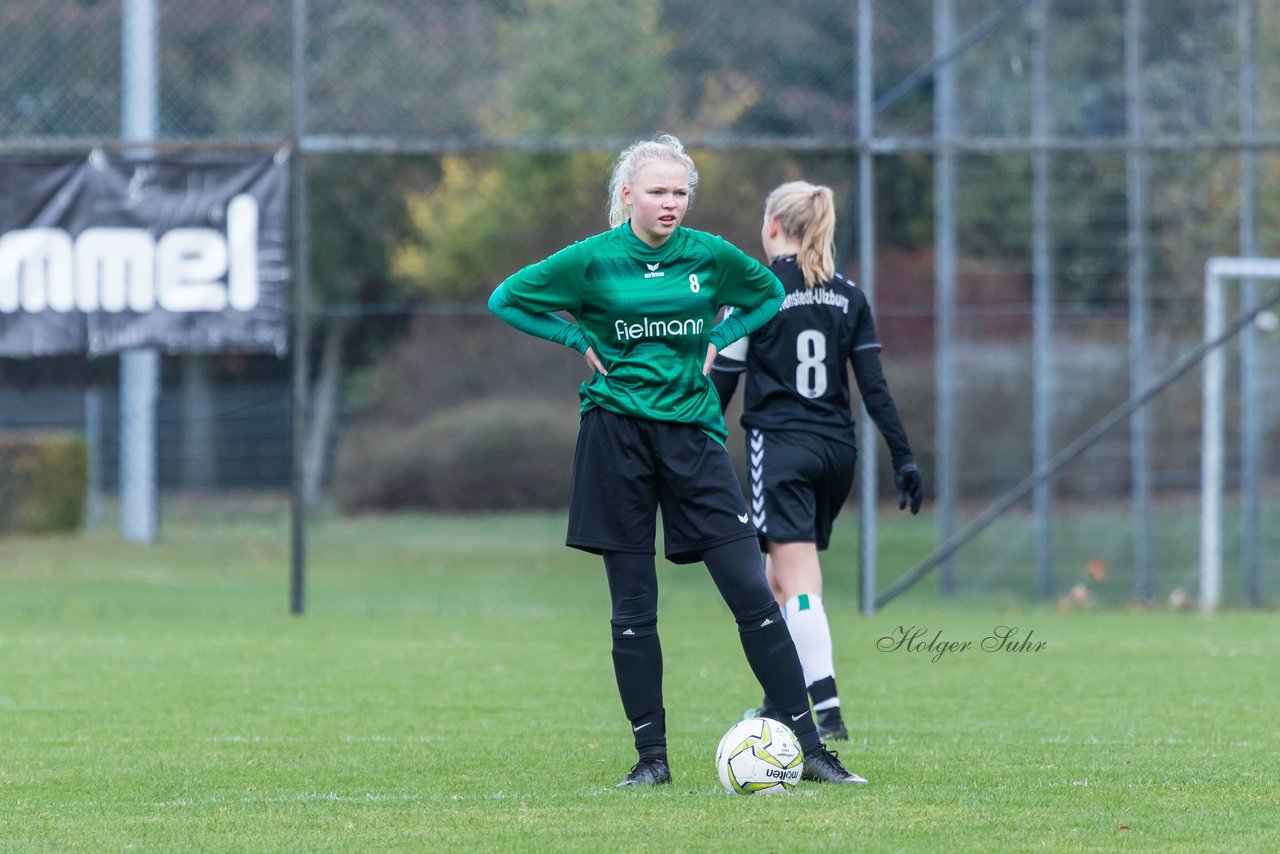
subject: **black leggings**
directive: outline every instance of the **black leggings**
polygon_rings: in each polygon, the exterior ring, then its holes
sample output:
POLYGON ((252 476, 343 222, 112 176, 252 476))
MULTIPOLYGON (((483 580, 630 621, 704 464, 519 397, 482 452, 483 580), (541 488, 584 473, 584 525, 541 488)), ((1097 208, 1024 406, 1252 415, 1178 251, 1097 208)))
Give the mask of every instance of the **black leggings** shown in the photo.
MULTIPOLYGON (((756 538, 735 541, 707 550, 702 557, 721 595, 739 624, 762 620, 776 610, 776 602, 765 577, 756 538)), ((615 626, 631 627, 654 626, 657 621, 658 588, 655 556, 647 554, 616 552, 604 552, 604 560, 612 602, 611 622, 615 626)))
MULTIPOLYGON (((749 664, 770 702, 783 714, 807 750, 817 743, 816 731, 810 715, 802 668, 792 640, 766 580, 756 538, 744 538, 706 550, 701 556, 738 625, 740 639, 749 664)), ((662 656, 657 630, 658 585, 654 555, 605 551, 604 560, 612 604, 613 661, 620 695, 639 750, 665 748, 665 714, 662 697, 662 656)))

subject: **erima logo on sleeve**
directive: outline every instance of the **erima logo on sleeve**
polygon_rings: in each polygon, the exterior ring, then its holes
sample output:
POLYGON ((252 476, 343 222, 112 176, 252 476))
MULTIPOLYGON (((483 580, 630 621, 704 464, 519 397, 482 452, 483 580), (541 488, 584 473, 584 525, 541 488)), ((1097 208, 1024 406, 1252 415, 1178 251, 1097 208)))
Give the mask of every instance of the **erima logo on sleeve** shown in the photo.
POLYGON ((648 271, 644 275, 645 280, 654 278, 665 277, 665 272, 659 271, 660 263, 655 263, 653 264, 646 264, 648 271))

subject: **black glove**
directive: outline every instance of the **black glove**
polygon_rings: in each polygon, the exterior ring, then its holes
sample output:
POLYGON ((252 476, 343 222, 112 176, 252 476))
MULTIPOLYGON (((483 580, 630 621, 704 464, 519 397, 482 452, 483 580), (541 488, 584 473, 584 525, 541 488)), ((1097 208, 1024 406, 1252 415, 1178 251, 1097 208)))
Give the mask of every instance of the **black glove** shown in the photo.
POLYGON ((894 480, 898 498, 898 505, 900 510, 905 509, 909 498, 911 515, 917 515, 921 507, 924 495, 923 481, 917 466, 913 463, 906 463, 895 471, 894 480))

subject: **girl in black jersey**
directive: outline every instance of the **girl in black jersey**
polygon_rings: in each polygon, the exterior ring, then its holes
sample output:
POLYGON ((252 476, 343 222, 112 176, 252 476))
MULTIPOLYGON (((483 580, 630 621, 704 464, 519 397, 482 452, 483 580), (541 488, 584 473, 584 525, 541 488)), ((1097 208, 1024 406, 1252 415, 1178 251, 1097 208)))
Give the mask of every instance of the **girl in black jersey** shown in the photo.
POLYGON ((697 182, 697 170, 677 138, 665 135, 631 145, 618 157, 610 184, 610 230, 572 245, 508 277, 491 295, 490 309, 517 329, 571 347, 584 355, 593 377, 581 386, 582 414, 573 471, 567 544, 602 556, 611 599, 612 658, 619 693, 639 758, 619 787, 671 783, 662 685, 663 657, 658 632, 658 589, 655 556, 656 516, 661 509, 667 558, 676 563, 703 562, 734 617, 746 659, 765 692, 774 699, 778 716, 794 730, 804 752, 803 779, 846 784, 867 782, 844 768, 819 739, 806 694, 802 666, 764 574, 744 499, 723 443, 727 428, 707 374, 717 350, 760 326, 775 312, 783 296, 781 284, 763 265, 718 237, 681 225, 697 182), (727 303, 747 307, 737 317, 715 324, 719 307, 727 303))
MULTIPOLYGON (((907 506, 917 515, 923 499, 923 483, 880 365, 878 339, 869 305, 860 290, 834 270, 833 245, 835 218, 831 189, 799 181, 779 185, 767 198, 761 238, 771 266, 787 293, 780 312, 757 331, 718 354, 712 376, 725 408, 744 372, 747 378, 741 423, 747 431, 747 451, 753 521, 767 552, 766 575, 797 647, 821 736, 839 740, 848 738, 835 682, 831 635, 822 600, 822 576, 818 552, 827 549, 832 524, 850 493, 856 458, 855 427, 845 365, 851 363, 861 398, 889 447, 901 509, 907 506)), ((773 704, 767 696, 762 707, 748 711, 749 716, 773 716, 773 704)))

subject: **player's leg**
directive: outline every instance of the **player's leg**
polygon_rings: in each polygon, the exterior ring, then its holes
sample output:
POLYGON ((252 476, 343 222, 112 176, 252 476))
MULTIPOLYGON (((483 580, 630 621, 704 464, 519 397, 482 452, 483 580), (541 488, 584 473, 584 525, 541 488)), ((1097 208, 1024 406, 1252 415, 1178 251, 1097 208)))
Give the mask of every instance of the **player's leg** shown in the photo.
POLYGON ((662 687, 663 659, 657 628, 657 603, 658 593, 655 559, 651 554, 604 552, 604 558, 611 599, 612 656, 617 684, 624 711, 630 723, 639 761, 619 786, 667 783, 671 780, 668 762, 662 687))
POLYGON ((836 685, 831 633, 822 598, 823 587, 819 551, 828 546, 832 524, 851 488, 856 449, 801 430, 762 433, 760 476, 764 498, 764 511, 770 522, 767 538, 767 576, 784 613, 805 672, 805 681, 823 738, 847 739, 847 730, 841 718, 839 696, 836 685))
POLYGON ((822 576, 819 555, 814 541, 781 543, 770 540, 767 547, 766 572, 777 601, 781 607, 798 595, 807 594, 822 596, 822 576))
MULTIPOLYGON (((742 715, 744 719, 759 717, 774 719, 778 719, 778 712, 772 705, 766 695, 757 706, 747 708, 742 715)), ((776 584, 776 578, 772 570, 772 561, 766 553, 765 559, 766 577, 775 600, 785 617, 785 600, 781 591, 776 584)), ((761 537, 762 543, 768 542, 761 537)))
POLYGON ((809 706, 799 659, 764 574, 758 536, 748 514, 739 482, 725 448, 697 428, 654 422, 650 433, 658 461, 658 489, 668 559, 680 564, 703 560, 738 624, 740 639, 750 666, 762 687, 779 708, 781 720, 793 729, 805 755, 806 778, 845 783, 866 782, 845 770, 820 741, 809 706))
POLYGON ((567 545, 603 555, 612 603, 611 626, 613 659, 619 692, 641 759, 620 785, 670 782, 670 773, 666 761, 665 724, 661 691, 662 657, 656 628, 657 588, 654 553, 657 501, 656 480, 644 425, 633 419, 595 408, 582 417, 574 463, 567 545))
POLYGON ((742 645, 751 667, 770 698, 777 690, 778 718, 793 728, 805 747, 818 742, 804 689, 802 673, 778 606, 765 579, 756 526, 752 524, 737 477, 725 448, 696 428, 669 425, 653 430, 660 457, 658 487, 668 559, 678 563, 704 561, 738 624, 742 645))
POLYGON ((846 770, 822 742, 811 713, 799 658, 790 634, 765 580, 756 543, 748 538, 712 547, 703 553, 703 559, 723 598, 737 621, 741 643, 749 664, 766 696, 772 700, 777 712, 776 718, 789 726, 795 733, 805 756, 804 778, 823 782, 866 783, 865 779, 846 770))
POLYGON ((730 609, 738 625, 740 640, 750 666, 766 695, 774 700, 780 719, 795 731, 803 749, 809 749, 819 741, 810 711, 799 660, 779 609, 764 580, 758 548, 754 540, 744 539, 712 547, 703 553, 703 559, 722 597, 730 609))
POLYGON ((784 601, 783 612, 803 667, 805 681, 817 720, 819 731, 824 739, 845 740, 848 734, 840 713, 840 701, 836 685, 832 640, 829 623, 823 604, 821 569, 816 545, 812 542, 773 543, 769 542, 769 565, 784 601))
MULTIPOLYGON (((765 477, 766 435, 762 430, 752 428, 744 436, 748 466, 752 522, 756 526, 761 549, 766 550, 768 541, 767 536, 769 517, 766 495, 767 487, 765 477)), ((757 706, 747 708, 743 715, 744 719, 759 717, 777 719, 779 714, 766 695, 757 706)), ((766 578, 779 609, 783 610, 786 601, 777 584, 776 577, 772 571, 770 559, 765 555, 766 578)))
POLYGON ((802 658, 806 663, 806 680, 820 731, 825 739, 844 740, 849 736, 843 720, 832 652, 832 636, 822 597, 822 575, 819 554, 828 548, 834 522, 844 506, 852 490, 857 454, 855 447, 844 443, 827 441, 821 447, 824 469, 814 485, 814 551, 806 551, 794 576, 799 583, 787 590, 788 601, 787 614, 794 619, 806 651, 802 658), (809 587, 808 592, 795 588, 801 585, 809 587))

